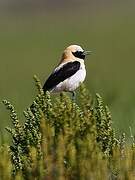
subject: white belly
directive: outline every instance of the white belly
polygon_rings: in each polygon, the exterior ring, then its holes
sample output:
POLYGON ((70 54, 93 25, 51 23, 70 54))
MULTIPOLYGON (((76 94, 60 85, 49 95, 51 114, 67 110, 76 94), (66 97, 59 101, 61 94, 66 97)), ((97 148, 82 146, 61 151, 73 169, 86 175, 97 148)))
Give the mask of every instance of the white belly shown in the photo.
POLYGON ((78 88, 80 84, 84 81, 86 76, 86 72, 85 67, 80 69, 74 74, 74 75, 62 82, 57 85, 52 91, 53 92, 69 91, 73 91, 78 88))

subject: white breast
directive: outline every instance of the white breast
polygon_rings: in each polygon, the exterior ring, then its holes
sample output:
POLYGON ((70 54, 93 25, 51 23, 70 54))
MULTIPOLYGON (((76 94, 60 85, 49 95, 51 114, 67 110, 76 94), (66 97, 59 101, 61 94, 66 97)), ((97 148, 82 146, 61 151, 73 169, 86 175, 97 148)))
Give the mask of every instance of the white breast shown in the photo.
POLYGON ((80 68, 74 75, 62 82, 57 85, 52 91, 53 92, 69 91, 73 91, 78 88, 81 83, 85 80, 86 75, 86 71, 84 63, 81 62, 81 64, 80 68))

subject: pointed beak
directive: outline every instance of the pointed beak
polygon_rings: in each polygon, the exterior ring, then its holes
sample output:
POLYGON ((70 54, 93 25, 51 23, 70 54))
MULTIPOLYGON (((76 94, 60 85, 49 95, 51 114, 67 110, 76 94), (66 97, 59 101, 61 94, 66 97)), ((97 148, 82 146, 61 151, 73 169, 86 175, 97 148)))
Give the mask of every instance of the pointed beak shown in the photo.
POLYGON ((84 51, 83 54, 86 55, 91 55, 92 53, 92 51, 84 51))

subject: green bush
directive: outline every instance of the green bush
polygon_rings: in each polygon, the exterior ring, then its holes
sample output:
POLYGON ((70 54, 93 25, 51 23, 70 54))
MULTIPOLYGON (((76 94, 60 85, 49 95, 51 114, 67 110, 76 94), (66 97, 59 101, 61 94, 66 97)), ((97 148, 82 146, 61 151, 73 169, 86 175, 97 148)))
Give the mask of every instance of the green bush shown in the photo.
POLYGON ((25 122, 21 124, 15 108, 11 103, 5 100, 3 102, 10 113, 10 117, 12 121, 13 128, 6 128, 11 135, 12 139, 12 143, 10 146, 4 145, 0 148, 0 179, 4 180, 13 179, 41 179, 39 180, 46 179, 58 179, 62 180, 67 179, 73 180, 96 179, 133 179, 135 170, 134 165, 135 152, 134 147, 134 138, 132 135, 133 142, 131 146, 125 143, 125 133, 118 139, 116 139, 114 130, 112 127, 111 115, 108 107, 104 103, 100 95, 96 94, 95 98, 91 97, 85 87, 81 85, 78 97, 79 101, 78 103, 71 100, 71 98, 64 93, 62 93, 58 96, 51 98, 49 91, 44 94, 39 80, 35 77, 36 86, 38 90, 38 94, 31 107, 24 112, 25 122))

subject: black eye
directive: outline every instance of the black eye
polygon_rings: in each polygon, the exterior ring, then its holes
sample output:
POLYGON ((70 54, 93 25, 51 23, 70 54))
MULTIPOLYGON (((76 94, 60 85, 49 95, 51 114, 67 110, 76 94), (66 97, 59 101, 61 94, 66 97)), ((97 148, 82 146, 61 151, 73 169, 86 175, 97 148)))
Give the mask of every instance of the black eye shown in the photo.
POLYGON ((83 51, 75 51, 77 52, 72 52, 72 54, 76 57, 81 59, 85 59, 85 55, 83 51))

